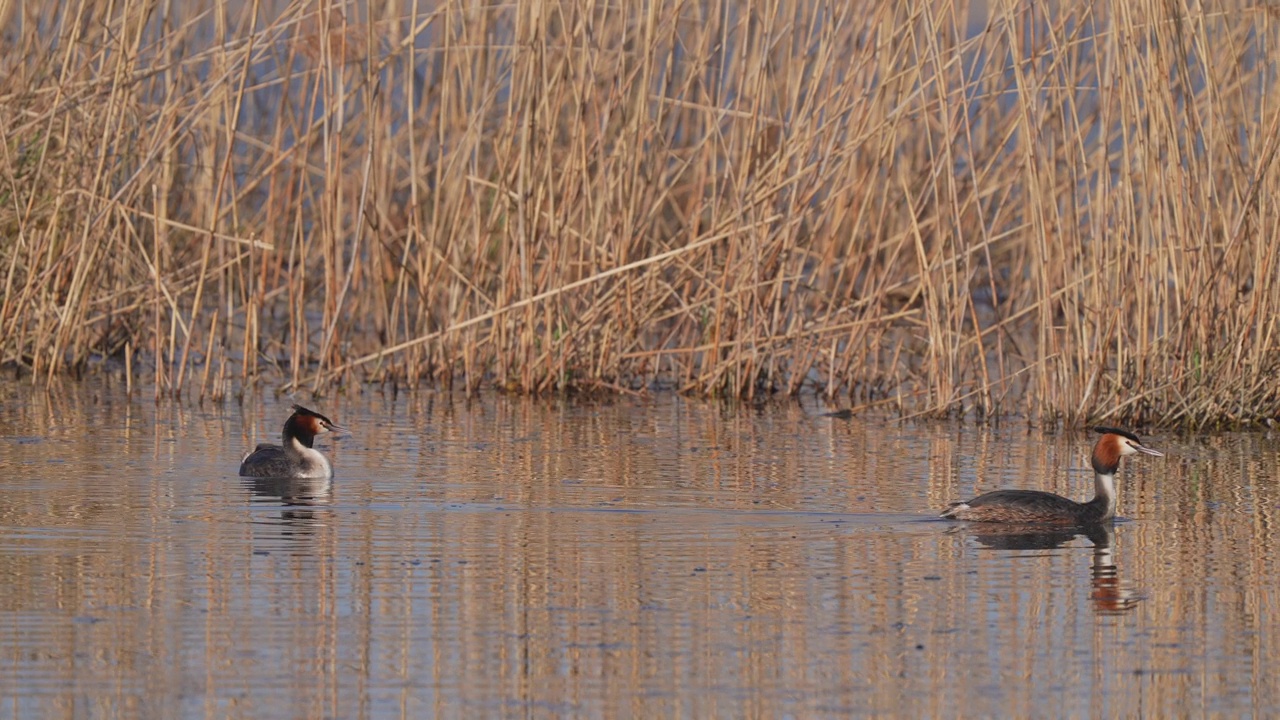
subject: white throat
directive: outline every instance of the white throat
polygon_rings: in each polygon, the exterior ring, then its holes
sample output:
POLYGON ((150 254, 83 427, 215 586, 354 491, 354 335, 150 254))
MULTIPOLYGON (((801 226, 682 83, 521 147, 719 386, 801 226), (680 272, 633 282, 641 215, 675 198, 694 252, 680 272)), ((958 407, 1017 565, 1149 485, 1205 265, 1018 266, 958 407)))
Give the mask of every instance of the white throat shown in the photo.
POLYGON ((1109 518, 1114 516, 1117 503, 1114 475, 1110 474, 1095 473, 1095 491, 1097 496, 1105 500, 1107 511, 1105 517, 1109 518))

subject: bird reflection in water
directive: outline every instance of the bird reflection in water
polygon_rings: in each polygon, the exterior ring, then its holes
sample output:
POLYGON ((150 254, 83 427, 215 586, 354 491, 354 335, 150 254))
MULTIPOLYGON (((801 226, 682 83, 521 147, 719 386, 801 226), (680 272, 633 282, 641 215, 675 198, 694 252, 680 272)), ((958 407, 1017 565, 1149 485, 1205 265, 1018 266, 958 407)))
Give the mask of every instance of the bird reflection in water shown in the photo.
POLYGON ((1077 537, 1085 536, 1093 545, 1090 599, 1097 614, 1121 614, 1133 609, 1142 599, 1139 593, 1125 586, 1119 575, 1113 556, 1115 528, 1109 523, 1079 527, 1059 527, 1039 525, 970 525, 965 529, 983 546, 994 549, 1011 550, 1043 550, 1060 548, 1077 537))
POLYGON ((332 480, 325 478, 242 478, 255 497, 255 502, 270 503, 278 502, 281 506, 281 520, 283 525, 299 534, 311 535, 318 528, 326 524, 329 512, 328 506, 332 501, 332 480))

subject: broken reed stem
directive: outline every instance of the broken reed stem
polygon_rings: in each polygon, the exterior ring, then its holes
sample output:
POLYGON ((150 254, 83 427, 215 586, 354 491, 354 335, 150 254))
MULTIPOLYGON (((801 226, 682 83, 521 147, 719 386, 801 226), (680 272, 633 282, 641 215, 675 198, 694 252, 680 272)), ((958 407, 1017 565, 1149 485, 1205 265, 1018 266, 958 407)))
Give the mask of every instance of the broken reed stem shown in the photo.
POLYGON ((354 381, 449 383, 460 374, 468 395, 490 385, 521 392, 668 387, 703 395, 822 394, 914 416, 1023 413, 1043 421, 1250 422, 1279 415, 1280 253, 1267 234, 1276 223, 1277 104, 1264 52, 1280 30, 1254 10, 1184 19, 1185 7, 1161 2, 974 5, 928 0, 831 6, 787 0, 760 9, 729 0, 698 4, 497 6, 484 13, 374 1, 364 6, 260 0, 222 5, 212 14, 93 0, 53 9, 20 0, 42 24, 0 42, 0 201, 0 361, 46 377, 107 357, 152 364, 156 398, 197 382, 200 398, 256 382, 321 390, 354 381))

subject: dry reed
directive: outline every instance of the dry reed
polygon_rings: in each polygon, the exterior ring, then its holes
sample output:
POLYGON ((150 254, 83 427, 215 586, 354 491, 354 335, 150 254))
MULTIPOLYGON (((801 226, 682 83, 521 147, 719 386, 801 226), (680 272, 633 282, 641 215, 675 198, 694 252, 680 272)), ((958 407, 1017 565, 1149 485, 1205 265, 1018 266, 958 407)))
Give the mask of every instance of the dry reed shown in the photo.
POLYGON ((796 2, 415 4, 215 3, 182 7, 142 0, 58 4, 12 0, 0 6, 0 362, 45 376, 116 358, 132 373, 154 372, 155 393, 218 398, 256 381, 321 389, 358 382, 435 383, 526 392, 671 387, 687 393, 746 397, 812 391, 906 414, 1021 415, 1040 421, 1110 420, 1195 425, 1256 422, 1280 415, 1276 214, 1274 64, 1267 60, 1278 17, 1264 9, 1143 0, 1134 3, 796 2))

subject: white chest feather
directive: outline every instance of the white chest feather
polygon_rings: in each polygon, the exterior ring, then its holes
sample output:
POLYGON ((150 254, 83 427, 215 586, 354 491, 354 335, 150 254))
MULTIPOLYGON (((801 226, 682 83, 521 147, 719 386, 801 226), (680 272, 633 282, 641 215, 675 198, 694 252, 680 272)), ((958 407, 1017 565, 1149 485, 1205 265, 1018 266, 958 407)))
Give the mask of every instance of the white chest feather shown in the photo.
POLYGON ((295 472, 291 473, 294 477, 312 479, 324 479, 332 477, 332 467, 325 455, 314 448, 307 448, 295 439, 291 439, 287 449, 289 454, 295 458, 296 462, 295 472))

